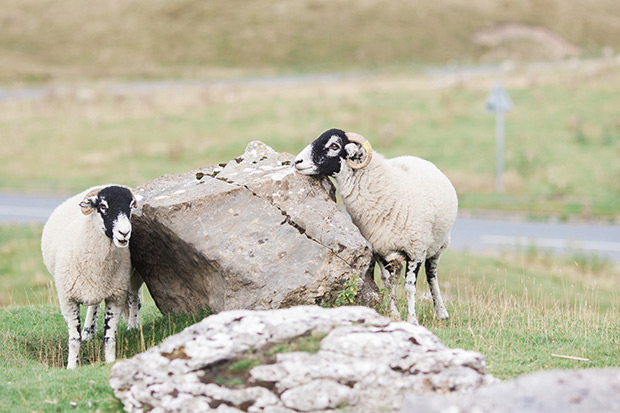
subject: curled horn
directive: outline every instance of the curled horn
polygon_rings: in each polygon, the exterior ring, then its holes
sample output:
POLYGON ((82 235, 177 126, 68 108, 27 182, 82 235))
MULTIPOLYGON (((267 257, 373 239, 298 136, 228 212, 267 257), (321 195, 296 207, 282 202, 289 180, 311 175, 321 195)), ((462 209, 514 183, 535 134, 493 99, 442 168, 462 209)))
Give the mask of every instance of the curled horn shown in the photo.
POLYGON ((95 188, 88 192, 84 197, 85 200, 93 196, 94 196, 98 195, 102 188, 101 188, 97 187, 99 188, 95 188))
POLYGON ((84 197, 83 201, 81 201, 79 205, 83 214, 88 215, 93 211, 89 199, 90 198, 94 196, 97 196, 100 191, 102 188, 101 187, 97 187, 88 192, 84 197))
POLYGON ((350 141, 358 144, 362 146, 362 147, 366 152, 367 156, 365 160, 361 163, 357 164, 352 162, 348 159, 346 161, 347 165, 353 169, 361 169, 366 167, 370 162, 372 158, 372 154, 373 154, 371 145, 367 139, 357 133, 347 132, 345 134, 350 141))

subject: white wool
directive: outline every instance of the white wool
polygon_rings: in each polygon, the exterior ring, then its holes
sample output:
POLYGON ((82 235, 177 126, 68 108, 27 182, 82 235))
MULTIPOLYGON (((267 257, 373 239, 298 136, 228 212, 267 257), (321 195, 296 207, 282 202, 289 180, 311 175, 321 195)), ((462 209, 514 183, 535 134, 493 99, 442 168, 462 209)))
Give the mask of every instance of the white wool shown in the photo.
MULTIPOLYGON (((44 263, 54 278, 61 309, 69 328, 69 357, 68 368, 76 368, 79 351, 79 304, 90 305, 81 337, 85 340, 93 339, 99 305, 102 301, 106 302, 106 317, 111 317, 110 330, 111 337, 106 337, 105 354, 107 362, 115 360, 115 331, 120 312, 129 310, 129 326, 133 328, 137 327, 137 314, 139 306, 139 289, 142 283, 140 276, 132 272, 132 268, 129 248, 119 248, 105 235, 103 222, 99 213, 95 211, 85 216, 81 210, 80 203, 88 193, 96 189, 100 190, 109 185, 103 185, 90 188, 66 200, 55 209, 44 226, 41 243, 41 247, 44 263)), ((121 217, 119 230, 128 231, 131 227, 128 218, 123 223, 121 217)))
POLYGON ((79 204, 87 193, 101 186, 91 188, 65 201, 54 210, 44 227, 41 245, 44 263, 54 277, 60 300, 73 300, 86 305, 95 305, 106 299, 119 300, 126 298, 131 270, 130 252, 128 248, 117 248, 101 229, 101 219, 98 213, 82 215, 79 204))
POLYGON ((390 311, 393 319, 401 319, 396 303, 396 282, 404 263, 406 263, 405 292, 407 303, 407 320, 417 324, 415 309, 416 281, 420 268, 424 263, 437 318, 444 319, 449 317, 442 299, 437 278, 437 264, 441 254, 449 245, 451 228, 456 218, 458 206, 456 191, 446 176, 432 163, 417 157, 405 156, 389 160, 380 154, 371 152, 370 144, 362 136, 337 130, 329 130, 299 153, 295 161, 295 167, 299 173, 310 175, 325 173, 332 174, 336 181, 343 202, 354 223, 372 246, 381 271, 384 286, 388 290, 390 311), (360 150, 367 153, 365 160, 359 163, 351 161, 359 158, 360 150), (338 158, 340 165, 336 168, 334 162, 338 158))
POLYGON ((371 244, 378 255, 386 257, 393 253, 405 252, 412 261, 421 261, 434 256, 449 245, 451 228, 456 218, 458 206, 456 191, 447 177, 431 162, 412 156, 404 156, 388 160, 380 154, 375 152, 369 165, 363 169, 353 170, 343 164, 341 172, 335 176, 344 205, 362 234, 371 244))

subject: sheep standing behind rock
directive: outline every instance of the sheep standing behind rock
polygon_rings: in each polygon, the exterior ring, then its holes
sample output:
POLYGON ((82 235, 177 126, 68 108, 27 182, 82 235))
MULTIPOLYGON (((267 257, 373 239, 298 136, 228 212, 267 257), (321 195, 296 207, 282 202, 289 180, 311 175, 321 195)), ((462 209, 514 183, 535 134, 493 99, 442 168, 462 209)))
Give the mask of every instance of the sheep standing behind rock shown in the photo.
POLYGON ((422 263, 424 263, 437 319, 447 319, 448 315, 441 296, 437 279, 437 264, 442 253, 449 245, 451 228, 456 218, 458 206, 456 191, 447 177, 431 162, 410 155, 388 159, 373 151, 368 141, 360 135, 332 129, 325 132, 299 154, 295 160, 295 168, 299 173, 307 175, 327 175, 335 178, 343 202, 354 223, 372 246, 381 271, 382 280, 389 293, 389 304, 393 319, 400 319, 396 302, 395 287, 404 262, 406 266, 405 290, 408 310, 407 320, 417 324, 415 301, 417 275, 422 263))
POLYGON ((44 226, 41 244, 44 263, 54 278, 58 294, 62 314, 68 324, 69 342, 68 370, 77 367, 81 339, 88 341, 94 337, 100 303, 105 300, 104 334, 105 360, 112 363, 115 359, 117 323, 123 311, 128 311, 128 328, 138 327, 138 313, 140 305, 139 291, 142 281, 138 274, 133 273, 128 245, 131 235, 131 211, 138 205, 130 189, 119 185, 106 185, 93 187, 65 201, 55 209, 44 226), (84 328, 80 336, 80 305, 89 305, 84 328))

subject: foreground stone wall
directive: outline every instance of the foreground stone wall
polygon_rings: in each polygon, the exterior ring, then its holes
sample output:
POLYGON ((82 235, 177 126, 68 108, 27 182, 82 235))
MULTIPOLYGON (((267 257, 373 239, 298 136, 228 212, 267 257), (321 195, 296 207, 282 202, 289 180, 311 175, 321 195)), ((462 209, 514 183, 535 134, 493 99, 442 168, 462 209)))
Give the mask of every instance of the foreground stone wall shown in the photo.
POLYGON ((185 412, 209 411, 322 412, 337 411, 343 407, 352 412, 398 412, 406 393, 446 393, 472 390, 496 380, 485 372, 484 356, 474 352, 447 348, 426 328, 403 322, 393 322, 367 307, 344 307, 327 309, 316 306, 301 306, 292 308, 268 311, 230 311, 211 316, 132 359, 115 364, 109 380, 114 392, 128 411, 185 412))
POLYGON ((404 401, 401 411, 404 413, 422 411, 426 413, 466 413, 470 412, 483 413, 496 413, 500 412, 511 413, 601 413, 620 412, 620 369, 605 369, 544 371, 518 377, 517 379, 482 387, 470 393, 443 395, 409 395, 404 401))

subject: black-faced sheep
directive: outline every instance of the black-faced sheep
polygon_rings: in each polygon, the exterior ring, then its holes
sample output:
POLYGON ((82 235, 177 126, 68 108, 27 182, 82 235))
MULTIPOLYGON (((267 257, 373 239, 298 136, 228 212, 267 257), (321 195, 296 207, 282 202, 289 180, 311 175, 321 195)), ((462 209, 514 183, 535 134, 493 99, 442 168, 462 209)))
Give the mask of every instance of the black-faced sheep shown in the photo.
POLYGON ((298 154, 294 164, 297 172, 307 175, 325 175, 334 177, 342 200, 355 225, 372 246, 381 271, 382 280, 389 293, 389 304, 393 319, 401 319, 396 304, 395 288, 404 260, 406 264, 405 290, 408 310, 407 321, 417 324, 415 301, 417 273, 424 262, 437 319, 447 319, 448 315, 441 296, 437 278, 437 264, 442 253, 450 243, 450 231, 456 218, 458 206, 456 191, 447 177, 432 163, 417 157, 405 156, 389 159, 377 153, 373 153, 370 143, 360 135, 333 128, 325 132, 298 154))
POLYGON ((110 362, 115 360, 117 325, 122 312, 129 307, 128 328, 137 327, 140 302, 139 291, 142 281, 138 274, 133 273, 128 245, 131 235, 131 212, 138 204, 129 188, 118 185, 106 185, 91 188, 65 201, 55 209, 44 226, 41 243, 44 263, 54 278, 62 314, 68 326, 69 342, 68 370, 77 367, 81 338, 88 341, 94 336, 100 302, 105 301, 104 333, 105 361, 110 362), (80 335, 80 304, 89 306, 82 335, 80 335))

